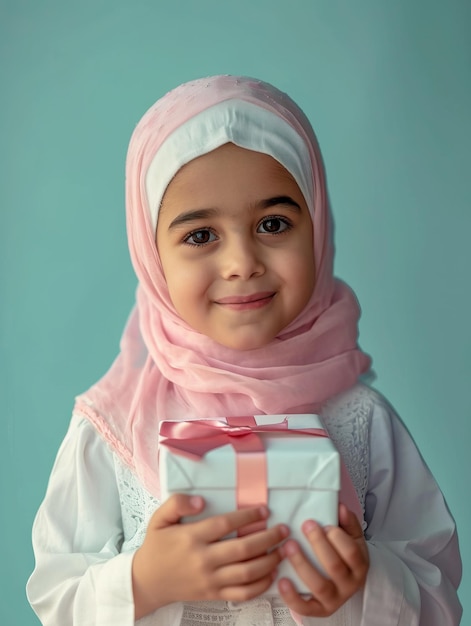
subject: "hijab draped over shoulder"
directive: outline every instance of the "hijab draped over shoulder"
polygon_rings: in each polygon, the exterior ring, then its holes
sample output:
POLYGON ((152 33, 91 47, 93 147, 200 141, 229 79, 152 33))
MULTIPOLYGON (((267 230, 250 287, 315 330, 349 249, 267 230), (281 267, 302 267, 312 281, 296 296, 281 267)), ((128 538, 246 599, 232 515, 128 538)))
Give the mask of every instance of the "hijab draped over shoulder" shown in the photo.
POLYGON ((131 468, 149 491, 158 497, 158 425, 162 419, 197 419, 223 416, 315 412, 332 396, 351 387, 370 367, 370 359, 357 347, 359 306, 351 289, 333 276, 333 258, 332 223, 322 160, 314 133, 305 115, 288 96, 267 83, 244 77, 216 76, 184 84, 170 92, 154 104, 137 125, 130 141, 126 166, 126 197, 127 229, 131 258, 139 281, 135 305, 122 336, 119 355, 103 378, 76 399, 75 412, 88 418, 123 461, 131 468), (276 159, 293 175, 305 198, 313 221, 316 284, 310 300, 299 316, 270 344, 258 349, 243 351, 230 349, 193 330, 178 316, 170 300, 155 242, 155 233, 160 204, 167 185, 183 164, 228 142, 269 155, 276 159))

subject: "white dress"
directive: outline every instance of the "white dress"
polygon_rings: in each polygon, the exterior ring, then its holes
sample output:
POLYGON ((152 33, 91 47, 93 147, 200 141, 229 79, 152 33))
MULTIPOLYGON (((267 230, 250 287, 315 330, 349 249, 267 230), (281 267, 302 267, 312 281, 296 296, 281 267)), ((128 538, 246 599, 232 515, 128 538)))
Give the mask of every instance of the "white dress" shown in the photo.
MULTIPOLYGON (((302 618, 305 626, 456 626, 460 623, 461 608, 456 591, 461 575, 461 564, 454 522, 438 487, 405 428, 392 409, 377 392, 361 384, 329 401, 322 411, 322 417, 348 468, 365 513, 364 529, 369 551, 370 567, 365 587, 329 618, 302 618)), ((28 599, 44 626, 131 626, 135 623, 131 576, 133 554, 143 541, 148 520, 160 503, 140 486, 135 477, 106 445, 88 421, 75 415, 57 456, 45 497, 34 523, 33 538, 36 566, 27 586, 28 599)), ((212 602, 187 605, 175 603, 162 608, 138 621, 139 626, 199 626, 204 623, 225 626, 291 626, 295 623, 280 598, 262 598, 239 604, 212 602)))

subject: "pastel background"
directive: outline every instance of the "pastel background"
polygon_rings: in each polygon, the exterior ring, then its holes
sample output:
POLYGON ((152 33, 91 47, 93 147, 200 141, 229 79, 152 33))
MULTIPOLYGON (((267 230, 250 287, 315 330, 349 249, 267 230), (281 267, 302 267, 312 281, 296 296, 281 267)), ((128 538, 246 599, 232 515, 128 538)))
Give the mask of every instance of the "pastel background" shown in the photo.
POLYGON ((218 73, 239 73, 266 79, 291 94, 306 111, 318 134, 325 158, 336 223, 336 272, 354 287, 362 304, 361 345, 374 356, 377 383, 404 419, 446 495, 459 526, 465 570, 461 594, 466 609, 462 624, 470 624, 471 562, 469 475, 471 341, 470 250, 471 219, 470 158, 471 130, 471 5, 468 0, 397 0, 393 3, 374 0, 240 0, 231 3, 218 0, 80 0, 0 0, 0 291, 1 505, 0 624, 31 626, 39 624, 25 600, 24 585, 33 565, 29 534, 59 444, 67 428, 74 397, 102 375, 116 354, 121 331, 133 302, 135 281, 127 253, 123 205, 124 161, 128 138, 142 113, 167 90, 191 78, 218 73))

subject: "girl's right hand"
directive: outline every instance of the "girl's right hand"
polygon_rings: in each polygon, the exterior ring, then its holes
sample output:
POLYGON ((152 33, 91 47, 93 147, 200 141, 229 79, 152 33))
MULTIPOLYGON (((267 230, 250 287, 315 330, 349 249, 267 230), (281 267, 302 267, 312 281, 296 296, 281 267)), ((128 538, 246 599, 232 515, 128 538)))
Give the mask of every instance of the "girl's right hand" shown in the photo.
POLYGON ((136 620, 169 603, 180 601, 214 600, 243 601, 256 597, 267 590, 276 576, 276 568, 282 557, 280 550, 275 549, 289 534, 288 527, 281 525, 241 537, 219 541, 224 537, 249 524, 266 519, 269 514, 266 507, 241 509, 227 514, 210 517, 201 521, 180 524, 180 518, 198 514, 204 509, 204 501, 201 497, 176 494, 169 498, 154 514, 150 520, 144 542, 134 556, 132 568, 133 588, 136 620))

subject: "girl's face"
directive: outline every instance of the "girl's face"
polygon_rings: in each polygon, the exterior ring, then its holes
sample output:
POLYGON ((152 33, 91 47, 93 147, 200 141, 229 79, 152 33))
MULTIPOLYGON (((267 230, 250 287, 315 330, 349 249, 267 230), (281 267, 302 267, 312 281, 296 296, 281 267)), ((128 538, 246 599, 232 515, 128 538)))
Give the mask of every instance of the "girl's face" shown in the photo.
POLYGON ((309 300, 315 284, 315 268, 311 217, 303 196, 296 182, 286 169, 270 156, 238 147, 233 144, 227 144, 186 164, 176 175, 167 188, 159 213, 156 241, 171 299, 180 317, 195 330, 230 348, 244 350, 259 348, 269 343, 298 316, 309 300))

